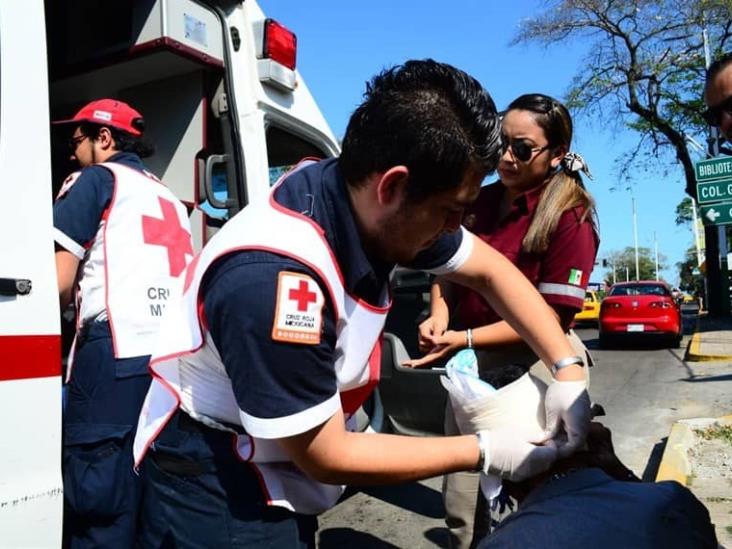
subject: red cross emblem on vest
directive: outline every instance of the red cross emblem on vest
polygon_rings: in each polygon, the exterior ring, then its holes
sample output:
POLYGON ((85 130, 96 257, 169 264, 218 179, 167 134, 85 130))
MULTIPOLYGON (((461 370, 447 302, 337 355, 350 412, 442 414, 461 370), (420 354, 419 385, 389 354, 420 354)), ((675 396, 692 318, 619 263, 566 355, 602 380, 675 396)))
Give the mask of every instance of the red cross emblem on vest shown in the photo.
POLYGON ((192 243, 190 233, 181 226, 174 203, 162 197, 158 197, 162 212, 162 219, 144 215, 142 217, 143 241, 148 244, 166 247, 171 277, 178 277, 186 267, 186 254, 193 256, 192 243))
POLYGON ((290 300, 297 301, 297 310, 301 312, 307 311, 309 303, 315 303, 317 299, 317 294, 309 290, 308 282, 300 279, 298 289, 290 289, 288 296, 290 300))

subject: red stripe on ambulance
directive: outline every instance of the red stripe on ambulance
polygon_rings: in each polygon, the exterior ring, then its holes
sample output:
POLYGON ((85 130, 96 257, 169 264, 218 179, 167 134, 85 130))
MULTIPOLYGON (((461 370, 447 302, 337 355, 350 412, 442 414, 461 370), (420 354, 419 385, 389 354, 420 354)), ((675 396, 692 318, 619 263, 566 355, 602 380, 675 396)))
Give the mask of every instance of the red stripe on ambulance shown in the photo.
POLYGON ((15 335, 13 336, 0 336, 0 381, 59 376, 61 375, 61 340, 59 335, 15 335))

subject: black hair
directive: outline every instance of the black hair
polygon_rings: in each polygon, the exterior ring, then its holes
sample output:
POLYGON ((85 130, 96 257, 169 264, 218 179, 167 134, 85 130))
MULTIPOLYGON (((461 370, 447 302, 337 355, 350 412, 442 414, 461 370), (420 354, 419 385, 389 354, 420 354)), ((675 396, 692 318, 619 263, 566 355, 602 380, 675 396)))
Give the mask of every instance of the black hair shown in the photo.
POLYGON ((360 186, 371 173, 381 172, 402 164, 410 170, 406 196, 416 201, 459 186, 470 167, 485 175, 494 171, 500 157, 500 126, 494 102, 478 81, 464 72, 449 65, 428 59, 409 61, 381 72, 368 82, 363 103, 356 108, 348 123, 339 163, 348 185, 360 186))
MULTIPOLYGON (((100 130, 107 127, 115 143, 115 150, 122 152, 131 152, 136 154, 141 158, 145 158, 154 154, 154 148, 151 144, 139 137, 133 135, 127 132, 111 126, 83 121, 79 125, 81 133, 93 140, 97 140, 100 130)), ((133 121, 133 126, 141 132, 144 130, 144 122, 142 118, 138 118, 133 121)))
POLYGON ((706 78, 705 80, 707 85, 724 69, 732 62, 732 52, 727 52, 710 64, 706 71, 706 78))

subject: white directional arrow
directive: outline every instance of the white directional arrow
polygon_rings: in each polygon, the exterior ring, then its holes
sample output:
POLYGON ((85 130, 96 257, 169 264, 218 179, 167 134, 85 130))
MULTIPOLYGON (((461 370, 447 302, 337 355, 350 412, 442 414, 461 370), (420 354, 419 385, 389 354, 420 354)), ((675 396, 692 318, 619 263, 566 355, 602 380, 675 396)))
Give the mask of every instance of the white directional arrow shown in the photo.
POLYGON ((716 210, 712 208, 707 211, 705 215, 711 222, 715 222, 718 217, 720 217, 721 213, 716 211, 716 210))

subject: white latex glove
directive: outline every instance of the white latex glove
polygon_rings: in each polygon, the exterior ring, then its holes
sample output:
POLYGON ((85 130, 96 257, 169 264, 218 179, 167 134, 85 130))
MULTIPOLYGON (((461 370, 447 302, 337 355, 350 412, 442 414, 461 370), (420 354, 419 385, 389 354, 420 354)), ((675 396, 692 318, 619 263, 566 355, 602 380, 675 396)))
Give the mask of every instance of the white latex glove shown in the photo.
POLYGON ((585 380, 575 381, 555 381, 549 385, 545 395, 546 429, 546 440, 554 439, 556 444, 559 458, 567 457, 584 444, 591 420, 591 406, 585 380), (566 440, 557 437, 562 424, 566 433, 566 440))
POLYGON ((481 435, 486 443, 486 457, 483 469, 483 473, 495 475, 514 481, 520 481, 546 471, 553 463, 557 456, 557 450, 551 442, 544 446, 537 446, 516 435, 513 431, 507 429, 503 430, 482 431, 481 435))

